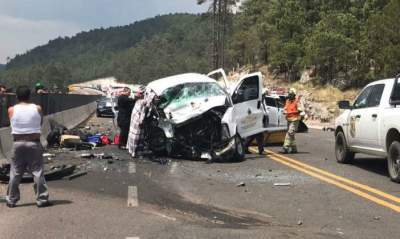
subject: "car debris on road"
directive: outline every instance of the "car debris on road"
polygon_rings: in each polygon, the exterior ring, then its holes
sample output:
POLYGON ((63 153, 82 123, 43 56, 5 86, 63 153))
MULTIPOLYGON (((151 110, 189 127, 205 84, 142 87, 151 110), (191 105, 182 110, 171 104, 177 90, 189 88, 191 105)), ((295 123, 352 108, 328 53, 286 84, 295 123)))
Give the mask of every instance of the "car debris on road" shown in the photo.
POLYGON ((284 182, 286 183, 275 183, 272 185, 277 186, 291 186, 291 183, 287 182, 289 183, 284 182))

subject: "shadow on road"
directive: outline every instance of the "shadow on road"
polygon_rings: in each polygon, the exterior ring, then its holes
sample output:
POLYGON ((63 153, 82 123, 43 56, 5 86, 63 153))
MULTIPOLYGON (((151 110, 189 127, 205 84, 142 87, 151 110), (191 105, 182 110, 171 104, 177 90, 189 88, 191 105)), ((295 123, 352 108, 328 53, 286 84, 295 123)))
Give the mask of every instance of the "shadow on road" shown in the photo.
POLYGON ((355 158, 355 159, 352 163, 352 165, 362 169, 365 170, 384 176, 388 177, 389 176, 388 173, 387 162, 385 159, 379 158, 355 158))
MULTIPOLYGON (((72 204, 73 202, 69 200, 50 200, 51 204, 52 202, 52 207, 62 205, 72 204)), ((16 206, 21 207, 25 207, 36 206, 36 203, 26 203, 24 204, 19 204, 16 206)))

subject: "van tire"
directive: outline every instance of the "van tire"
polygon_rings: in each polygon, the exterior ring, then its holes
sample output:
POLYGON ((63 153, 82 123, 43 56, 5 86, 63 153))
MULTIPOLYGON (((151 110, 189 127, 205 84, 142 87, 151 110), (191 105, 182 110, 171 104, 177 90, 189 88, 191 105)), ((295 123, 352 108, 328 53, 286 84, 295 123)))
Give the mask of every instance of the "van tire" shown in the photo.
POLYGON ((335 153, 336 159, 338 163, 347 164, 354 160, 355 153, 350 151, 347 145, 347 143, 343 132, 341 131, 336 134, 335 143, 335 153))
POLYGON ((239 135, 236 135, 234 139, 235 139, 235 152, 233 156, 233 160, 236 161, 243 161, 243 160, 245 156, 245 149, 243 141, 239 135))
POLYGON ((400 182, 400 142, 396 141, 395 141, 390 144, 388 152, 388 159, 387 157, 388 165, 388 169, 389 175, 391 180, 398 183, 400 182))

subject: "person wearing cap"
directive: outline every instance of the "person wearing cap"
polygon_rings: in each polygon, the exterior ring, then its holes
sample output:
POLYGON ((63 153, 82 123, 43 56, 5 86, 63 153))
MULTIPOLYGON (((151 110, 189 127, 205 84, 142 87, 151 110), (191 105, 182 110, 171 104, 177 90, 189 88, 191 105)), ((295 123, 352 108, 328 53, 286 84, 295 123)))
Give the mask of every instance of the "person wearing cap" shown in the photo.
POLYGON ((37 82, 35 85, 35 90, 36 94, 46 94, 47 92, 44 86, 41 82, 37 82))
POLYGON ((125 87, 122 92, 120 96, 118 98, 118 113, 117 122, 118 126, 120 129, 119 148, 121 149, 125 149, 126 148, 128 135, 129 133, 132 110, 135 104, 135 100, 130 97, 131 93, 131 89, 127 87, 125 87))
POLYGON ((295 139, 295 135, 298 128, 299 122, 304 114, 304 112, 298 97, 296 95, 296 91, 293 87, 289 91, 287 100, 286 101, 284 108, 284 113, 286 117, 288 124, 288 129, 285 138, 283 146, 283 149, 284 153, 297 153, 297 147, 295 139))

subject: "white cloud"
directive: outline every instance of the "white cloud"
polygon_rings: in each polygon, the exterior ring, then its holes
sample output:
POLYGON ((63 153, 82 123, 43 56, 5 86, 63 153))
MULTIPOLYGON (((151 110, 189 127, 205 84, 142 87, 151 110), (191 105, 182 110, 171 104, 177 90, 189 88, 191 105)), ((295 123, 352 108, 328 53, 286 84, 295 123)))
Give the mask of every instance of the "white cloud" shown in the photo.
POLYGON ((20 18, 4 15, 0 15, 0 30, 1 34, 0 39, 0 63, 4 63, 7 57, 13 57, 17 54, 21 54, 39 45, 45 44, 50 40, 62 36, 71 36, 83 30, 75 24, 68 22, 48 20, 31 20, 20 18))

